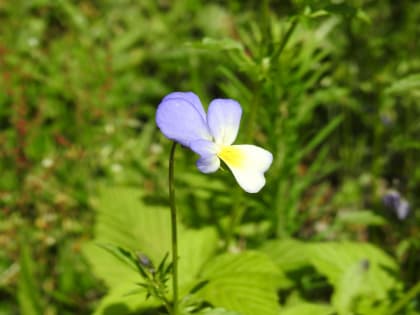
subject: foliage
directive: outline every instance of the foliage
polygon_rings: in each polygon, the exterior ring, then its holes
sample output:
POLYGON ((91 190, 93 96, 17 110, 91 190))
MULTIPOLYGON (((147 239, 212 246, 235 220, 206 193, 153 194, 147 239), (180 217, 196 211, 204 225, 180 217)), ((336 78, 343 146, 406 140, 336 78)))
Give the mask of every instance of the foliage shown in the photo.
MULTIPOLYGON (((170 251, 170 231, 167 190, 167 160, 170 144, 158 133, 154 120, 155 108, 165 94, 176 90, 195 91, 205 104, 217 97, 238 99, 244 110, 238 143, 253 142, 273 152, 275 162, 267 174, 267 185, 258 196, 241 193, 228 170, 209 175, 199 174, 194 165, 196 157, 186 150, 176 151, 176 197, 180 215, 180 271, 182 307, 186 314, 219 315, 276 314, 401 314, 414 315, 420 313, 419 288, 419 227, 420 153, 420 81, 419 30, 420 4, 415 1, 322 0, 260 1, 204 1, 198 0, 162 1, 17 0, 0 2, 0 246, 0 314, 147 314, 166 313, 161 300, 152 296, 146 300, 147 290, 137 284, 147 283, 135 263, 134 269, 120 260, 129 257, 133 263, 139 252, 147 256, 156 267, 170 251), (389 189, 397 190, 410 204, 410 215, 404 221, 381 203, 389 189)), ((153 279, 169 288, 165 296, 171 303, 171 280, 164 271, 171 264, 168 257, 159 277, 153 279)))

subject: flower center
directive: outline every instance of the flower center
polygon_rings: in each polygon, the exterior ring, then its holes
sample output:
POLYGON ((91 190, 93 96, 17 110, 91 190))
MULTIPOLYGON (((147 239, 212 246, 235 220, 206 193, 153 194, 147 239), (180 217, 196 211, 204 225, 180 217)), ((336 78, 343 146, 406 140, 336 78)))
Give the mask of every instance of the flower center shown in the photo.
POLYGON ((242 154, 244 153, 232 146, 222 146, 220 150, 217 154, 217 156, 221 159, 228 165, 232 167, 241 167, 244 161, 245 156, 242 154))

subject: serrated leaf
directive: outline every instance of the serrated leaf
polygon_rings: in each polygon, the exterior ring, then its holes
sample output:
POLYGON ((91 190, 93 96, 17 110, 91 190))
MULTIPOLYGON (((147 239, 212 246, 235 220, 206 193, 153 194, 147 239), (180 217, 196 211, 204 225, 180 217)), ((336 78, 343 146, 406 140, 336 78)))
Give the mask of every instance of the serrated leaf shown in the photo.
POLYGON ((334 302, 337 307, 340 299, 342 305, 346 304, 346 306, 340 306, 341 310, 350 305, 354 297, 361 295, 356 308, 372 309, 382 307, 388 300, 388 296, 391 290, 395 291, 401 289, 401 284, 392 274, 397 272, 397 265, 388 255, 373 245, 361 243, 343 242, 305 243, 294 240, 280 240, 267 243, 262 250, 272 257, 280 269, 287 271, 297 269, 306 266, 313 266, 323 275, 325 275, 330 283, 334 288, 336 296, 334 302), (353 288, 348 287, 349 292, 343 293, 344 288, 343 279, 347 275, 352 273, 354 266, 363 266, 364 264, 368 266, 365 276, 363 276, 363 290, 358 291, 358 285, 353 288), (349 300, 344 301, 344 297, 339 295, 351 294, 354 296, 349 300), (374 303, 381 300, 381 306, 374 303))
POLYGON ((265 254, 257 252, 245 252, 238 254, 226 254, 218 256, 205 266, 201 275, 202 279, 208 280, 208 282, 197 294, 202 298, 215 306, 238 312, 244 315, 252 315, 259 314, 272 315, 277 315, 279 311, 279 305, 277 301, 276 284, 275 278, 281 274, 276 266, 265 254))
POLYGON ((179 240, 179 267, 180 281, 181 287, 184 283, 187 288, 191 282, 197 283, 195 280, 204 263, 208 261, 214 254, 217 248, 217 244, 218 240, 217 233, 214 228, 207 227, 200 230, 184 230, 180 233, 179 240))
POLYGON ((287 307, 283 309, 282 308, 281 315, 330 315, 334 313, 334 308, 329 305, 318 304, 310 303, 299 303, 299 304, 287 307))
POLYGON ((126 281, 135 282, 141 281, 140 275, 134 270, 128 267, 103 249, 98 247, 97 243, 117 244, 122 247, 126 248, 135 252, 139 251, 145 253, 154 261, 160 261, 169 250, 170 237, 169 214, 165 208, 161 208, 149 206, 141 201, 141 193, 136 189, 124 187, 119 187, 110 189, 103 189, 99 196, 99 201, 96 208, 97 214, 95 228, 95 240, 85 245, 84 250, 85 255, 93 267, 93 271, 97 277, 103 279, 108 287, 115 287, 126 281))
POLYGON ((319 272, 327 277, 329 281, 335 288, 339 287, 342 276, 358 263, 364 263, 368 264, 367 276, 364 285, 369 291, 373 297, 380 299, 386 299, 389 290, 394 289, 398 289, 400 285, 393 275, 398 269, 396 263, 385 253, 371 244, 346 242, 331 242, 327 243, 312 243, 307 246, 308 256, 311 263, 319 272))
POLYGON ((222 308, 215 308, 213 309, 207 309, 202 311, 198 313, 196 314, 198 315, 240 315, 242 314, 233 311, 229 311, 222 308))
POLYGON ((154 261, 160 261, 170 249, 170 220, 168 208, 146 204, 142 199, 142 193, 137 189, 125 187, 115 187, 113 188, 103 188, 100 193, 96 210, 97 214, 95 228, 95 235, 98 242, 115 244, 128 249, 144 253, 154 261))
POLYGON ((282 310, 280 314, 283 315, 330 315, 334 313, 334 308, 330 306, 332 305, 321 304, 309 303, 304 302, 295 305, 286 307, 282 310))
POLYGON ((119 286, 113 287, 101 301, 95 309, 94 315, 118 314, 119 315, 131 315, 136 311, 149 309, 158 307, 161 303, 152 298, 146 299, 147 292, 143 288, 143 291, 139 290, 138 286, 127 282, 122 282, 119 286), (132 293, 136 292, 136 294, 132 293))
POLYGON ((365 283, 368 269, 368 265, 366 265, 363 261, 353 264, 347 271, 343 273, 335 288, 335 290, 332 299, 332 304, 336 309, 339 315, 344 315, 352 313, 352 308, 356 298, 361 294, 365 287, 364 284, 365 283))
POLYGON ((309 264, 306 249, 306 244, 300 241, 292 239, 283 239, 281 240, 269 241, 265 243, 261 250, 269 256, 277 265, 281 270, 286 271, 294 270, 302 267, 309 264))
MULTIPOLYGON (((146 295, 138 297, 133 305, 134 300, 123 296, 135 289, 136 283, 142 282, 142 278, 138 271, 122 262, 112 254, 96 245, 98 243, 115 244, 134 253, 139 252, 146 254, 154 263, 159 263, 170 250, 170 221, 169 210, 165 208, 147 204, 143 201, 141 192, 136 189, 124 187, 102 189, 97 207, 97 215, 95 229, 96 239, 84 246, 84 253, 91 265, 95 275, 104 281, 111 290, 107 296, 101 301, 99 309, 105 310, 105 306, 110 307, 114 304, 121 304, 130 310, 157 304, 156 302, 144 301, 146 295)), ((194 279, 202 266, 213 254, 217 247, 217 232, 212 228, 204 228, 200 230, 187 230, 179 224, 179 273, 180 293, 186 293, 195 283, 194 279)), ((103 314, 99 312, 95 314, 103 314)))

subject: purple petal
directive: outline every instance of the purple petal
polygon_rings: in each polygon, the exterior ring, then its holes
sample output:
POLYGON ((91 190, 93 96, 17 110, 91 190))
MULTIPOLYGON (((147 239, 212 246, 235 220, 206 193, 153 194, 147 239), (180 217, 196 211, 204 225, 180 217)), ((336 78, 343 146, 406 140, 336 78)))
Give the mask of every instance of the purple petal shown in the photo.
POLYGON ((192 142, 190 146, 191 150, 200 155, 201 157, 197 162, 197 167, 201 172, 206 173, 211 173, 216 171, 220 166, 220 160, 217 156, 217 145, 211 141, 205 140, 197 140, 192 142))
POLYGON ((197 110, 204 120, 206 120, 206 114, 199 98, 195 93, 191 92, 173 92, 164 97, 165 98, 161 101, 163 102, 170 99, 182 99, 187 102, 194 106, 195 109, 197 110))
POLYGON ((211 133, 215 140, 216 144, 231 145, 235 141, 239 128, 242 111, 241 107, 239 103, 231 99, 214 99, 210 104, 208 109, 207 120, 208 125, 211 133))
POLYGON ((202 157, 198 160, 196 164, 198 169, 203 173, 210 173, 214 172, 218 170, 220 166, 220 159, 216 156, 218 155, 209 155, 211 156, 202 157))
POLYGON ((178 142, 185 146, 189 147, 191 142, 200 139, 212 139, 205 120, 197 109, 189 102, 180 98, 165 97, 159 105, 156 114, 156 122, 162 133, 168 138, 178 142))
POLYGON ((389 208, 394 209, 398 208, 399 205, 401 201, 401 197, 399 193, 398 192, 394 190, 389 190, 383 198, 383 202, 385 206, 389 208))
POLYGON ((212 141, 199 139, 195 141, 191 142, 190 146, 191 150, 203 157, 206 156, 213 155, 217 154, 218 150, 217 145, 213 142, 212 141))

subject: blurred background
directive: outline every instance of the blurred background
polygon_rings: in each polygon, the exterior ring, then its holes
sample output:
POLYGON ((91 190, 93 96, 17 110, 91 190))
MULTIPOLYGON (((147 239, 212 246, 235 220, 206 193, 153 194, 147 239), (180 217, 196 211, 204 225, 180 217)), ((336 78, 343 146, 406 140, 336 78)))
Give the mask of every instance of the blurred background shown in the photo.
MULTIPOLYGON (((107 291, 91 262, 95 259, 84 253, 84 246, 100 233, 95 228, 102 187, 129 187, 141 192, 143 205, 167 206, 167 162, 170 144, 157 130, 154 120, 156 107, 164 96, 173 91, 193 91, 199 95, 205 107, 214 97, 235 98, 245 108, 238 143, 255 143, 273 152, 275 161, 267 174, 267 185, 259 195, 241 194, 228 170, 205 176, 194 167, 196 158, 192 152, 178 149, 176 160, 177 197, 184 224, 189 227, 216 226, 222 243, 233 249, 256 248, 269 239, 295 238, 307 241, 362 241, 376 245, 396 259, 404 287, 410 287, 420 280, 419 267, 420 141, 420 2, 412 0, 392 1, 351 0, 222 1, 181 0, 177 1, 0 0, 0 314, 92 314, 107 291)), ((116 208, 115 213, 124 216, 124 209, 116 208)), ((323 292, 321 300, 330 294, 323 292)))

